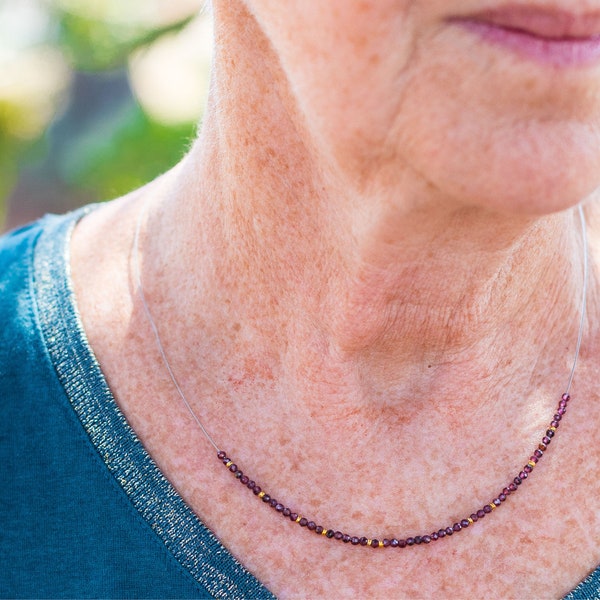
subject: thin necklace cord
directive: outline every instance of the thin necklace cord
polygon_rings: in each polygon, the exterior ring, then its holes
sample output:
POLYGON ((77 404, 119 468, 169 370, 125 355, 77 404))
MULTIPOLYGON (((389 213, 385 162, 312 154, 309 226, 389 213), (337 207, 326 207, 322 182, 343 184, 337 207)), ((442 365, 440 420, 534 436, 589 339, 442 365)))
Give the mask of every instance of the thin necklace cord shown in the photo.
POLYGON ((145 295, 142 283, 139 262, 139 236, 141 223, 144 212, 143 210, 138 219, 135 232, 133 258, 134 274, 142 304, 150 325, 163 363, 176 390, 188 411, 214 449, 219 452, 219 448, 191 407, 176 378, 168 360, 155 322, 150 311, 145 295))
POLYGON ((583 248, 583 277, 582 294, 580 314, 580 321, 574 359, 565 393, 569 394, 574 376, 577 363, 579 357, 583 334, 586 312, 587 294, 589 274, 588 242, 587 235, 587 229, 585 217, 581 204, 578 204, 578 210, 581 224, 583 248))

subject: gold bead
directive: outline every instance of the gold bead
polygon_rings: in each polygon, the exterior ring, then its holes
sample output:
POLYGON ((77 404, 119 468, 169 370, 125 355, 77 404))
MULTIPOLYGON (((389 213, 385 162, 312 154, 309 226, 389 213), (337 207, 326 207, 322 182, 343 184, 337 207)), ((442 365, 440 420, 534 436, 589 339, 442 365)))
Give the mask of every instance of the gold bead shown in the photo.
POLYGON ((367 541, 367 546, 371 546, 372 545, 372 541, 373 540, 369 539, 367 541))
POLYGON ((228 461, 225 465, 226 467, 230 467, 233 463, 232 461, 228 461))
POLYGON ((261 491, 260 493, 259 491, 258 497, 261 499, 267 494, 263 491, 261 491))
POLYGON ((497 507, 494 503, 490 503, 489 505, 494 511, 497 507))
POLYGON ((470 525, 472 525, 474 523, 473 519, 471 519, 470 517, 468 518, 467 519, 470 525))
POLYGON ((297 518, 295 521, 297 523, 299 523, 302 517, 299 514, 297 518))
POLYGON ((533 468, 536 466, 536 463, 532 461, 530 461, 529 460, 528 465, 533 468))
POLYGON ((556 432, 557 428, 553 426, 552 425, 549 429, 554 432, 556 432))
POLYGON ((321 535, 326 536, 328 531, 327 529, 323 529, 323 532, 322 530, 321 535))
POLYGON ((379 541, 378 547, 380 548, 384 547, 384 545, 383 541, 379 541))

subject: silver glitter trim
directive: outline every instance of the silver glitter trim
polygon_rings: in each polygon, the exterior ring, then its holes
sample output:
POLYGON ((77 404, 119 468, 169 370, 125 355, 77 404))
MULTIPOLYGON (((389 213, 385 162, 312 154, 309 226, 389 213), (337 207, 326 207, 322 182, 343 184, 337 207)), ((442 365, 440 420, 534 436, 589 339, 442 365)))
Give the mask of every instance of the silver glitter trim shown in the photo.
POLYGON ((91 206, 56 220, 42 234, 35 249, 34 266, 34 290, 42 333, 55 369, 69 401, 103 462, 137 511, 181 566, 214 598, 274 598, 270 591, 237 561, 185 503, 151 459, 117 405, 86 337, 76 305, 70 277, 69 242, 75 223, 95 206, 91 206))

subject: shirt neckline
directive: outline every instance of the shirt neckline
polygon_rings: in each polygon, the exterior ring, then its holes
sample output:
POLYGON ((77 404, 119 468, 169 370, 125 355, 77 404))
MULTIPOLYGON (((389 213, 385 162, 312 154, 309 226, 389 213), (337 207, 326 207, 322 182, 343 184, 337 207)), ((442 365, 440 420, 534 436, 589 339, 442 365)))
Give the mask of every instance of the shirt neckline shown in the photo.
POLYGON ((48 217, 34 251, 33 286, 41 332, 50 357, 68 400, 104 464, 143 519, 185 570, 214 597, 233 598, 275 598, 272 593, 231 554, 193 512, 158 468, 137 437, 116 402, 87 339, 76 304, 70 273, 70 240, 75 224, 97 206, 93 205, 61 217, 48 217))

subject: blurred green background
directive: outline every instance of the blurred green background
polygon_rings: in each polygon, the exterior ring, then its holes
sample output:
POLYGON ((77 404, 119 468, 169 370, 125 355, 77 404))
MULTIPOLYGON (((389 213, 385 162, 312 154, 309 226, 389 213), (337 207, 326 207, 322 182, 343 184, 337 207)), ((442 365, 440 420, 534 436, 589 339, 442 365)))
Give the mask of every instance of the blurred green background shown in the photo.
POLYGON ((61 212, 88 202, 109 199, 123 194, 149 181, 172 166, 182 157, 195 135, 207 94, 212 35, 210 19, 201 0, 0 0, 0 231, 14 227, 48 212, 61 212))

